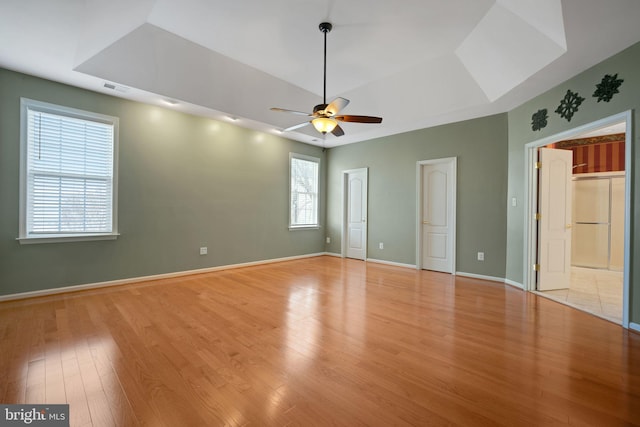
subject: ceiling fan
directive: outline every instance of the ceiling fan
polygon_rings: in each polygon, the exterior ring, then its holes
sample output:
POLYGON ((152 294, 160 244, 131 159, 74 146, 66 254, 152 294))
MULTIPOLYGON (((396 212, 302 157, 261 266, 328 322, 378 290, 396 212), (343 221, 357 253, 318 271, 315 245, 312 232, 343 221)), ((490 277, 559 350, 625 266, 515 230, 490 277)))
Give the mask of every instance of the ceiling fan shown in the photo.
POLYGON ((356 115, 337 115, 350 101, 342 97, 338 97, 328 104, 326 102, 326 67, 327 45, 327 34, 332 28, 332 23, 324 22, 319 25, 320 32, 324 33, 324 76, 323 103, 316 105, 313 109, 313 113, 309 113, 273 107, 272 111, 282 112, 312 117, 312 119, 303 123, 292 126, 282 131, 290 131, 312 124, 316 130, 325 135, 330 132, 337 137, 344 135, 343 129, 339 126, 338 122, 373 123, 381 123, 383 119, 379 117, 356 115))

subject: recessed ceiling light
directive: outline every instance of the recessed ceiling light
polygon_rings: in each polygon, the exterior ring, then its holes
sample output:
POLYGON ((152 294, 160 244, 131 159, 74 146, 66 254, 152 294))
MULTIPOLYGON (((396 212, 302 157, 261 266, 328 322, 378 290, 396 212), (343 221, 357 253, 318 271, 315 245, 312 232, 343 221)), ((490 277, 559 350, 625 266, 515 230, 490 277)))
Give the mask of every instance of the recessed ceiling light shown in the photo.
POLYGON ((163 99, 163 102, 169 105, 173 105, 172 106, 179 104, 179 102, 175 100, 171 99, 163 99))

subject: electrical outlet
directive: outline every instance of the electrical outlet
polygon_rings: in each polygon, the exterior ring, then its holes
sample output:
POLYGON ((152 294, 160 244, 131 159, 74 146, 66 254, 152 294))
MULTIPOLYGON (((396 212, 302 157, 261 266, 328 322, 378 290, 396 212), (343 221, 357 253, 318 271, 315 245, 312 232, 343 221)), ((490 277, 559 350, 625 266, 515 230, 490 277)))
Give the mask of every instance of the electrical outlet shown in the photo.
POLYGON ((208 251, 208 248, 206 247, 201 247, 200 250, 200 255, 207 255, 208 251))
POLYGON ((384 245, 383 242, 380 242, 379 245, 379 249, 382 249, 380 250, 384 249, 384 245))
POLYGON ((326 242, 328 245, 331 241, 330 237, 326 237, 326 242))
POLYGON ((517 199, 516 197, 512 197, 512 202, 511 200, 512 207, 516 207, 517 205, 517 199))
POLYGON ((484 261, 484 252, 478 252, 477 255, 477 260, 480 261, 484 261))

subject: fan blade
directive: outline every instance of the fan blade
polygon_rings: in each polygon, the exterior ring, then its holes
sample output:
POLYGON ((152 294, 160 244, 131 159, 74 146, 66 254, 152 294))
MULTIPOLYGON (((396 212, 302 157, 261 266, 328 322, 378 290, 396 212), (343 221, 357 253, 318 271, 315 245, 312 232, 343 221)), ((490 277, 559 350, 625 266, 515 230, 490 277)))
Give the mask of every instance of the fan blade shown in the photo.
POLYGON ((330 103, 329 103, 325 109, 325 114, 329 116, 333 116, 339 112, 342 109, 348 105, 350 101, 349 100, 344 98, 339 97, 335 99, 330 103))
POLYGON ((284 109, 282 108, 272 107, 270 110, 278 112, 282 112, 294 114, 298 115, 311 116, 313 115, 309 113, 292 110, 284 109))
POLYGON ((346 122, 369 123, 381 123, 383 118, 370 116, 352 115, 341 115, 343 116, 338 116, 332 117, 336 120, 346 122))
POLYGON ((311 124, 310 120, 309 122, 306 122, 283 129, 283 132, 291 131, 296 129, 301 128, 310 124, 311 124))
POLYGON ((344 132, 342 128, 338 125, 336 125, 336 126, 332 131, 331 133, 335 136, 337 137, 345 135, 344 134, 344 132))

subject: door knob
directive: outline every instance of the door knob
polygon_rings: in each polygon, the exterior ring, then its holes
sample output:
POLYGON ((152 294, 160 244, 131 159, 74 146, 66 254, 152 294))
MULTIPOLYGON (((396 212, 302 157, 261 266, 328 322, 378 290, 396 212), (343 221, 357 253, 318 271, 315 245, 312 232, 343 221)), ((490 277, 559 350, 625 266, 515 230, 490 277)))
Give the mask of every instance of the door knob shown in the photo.
POLYGON ((566 224, 566 228, 569 229, 573 228, 572 227, 572 224, 566 224))
POLYGON ((430 222, 428 221, 423 221, 422 223, 426 225, 430 224, 430 222))

